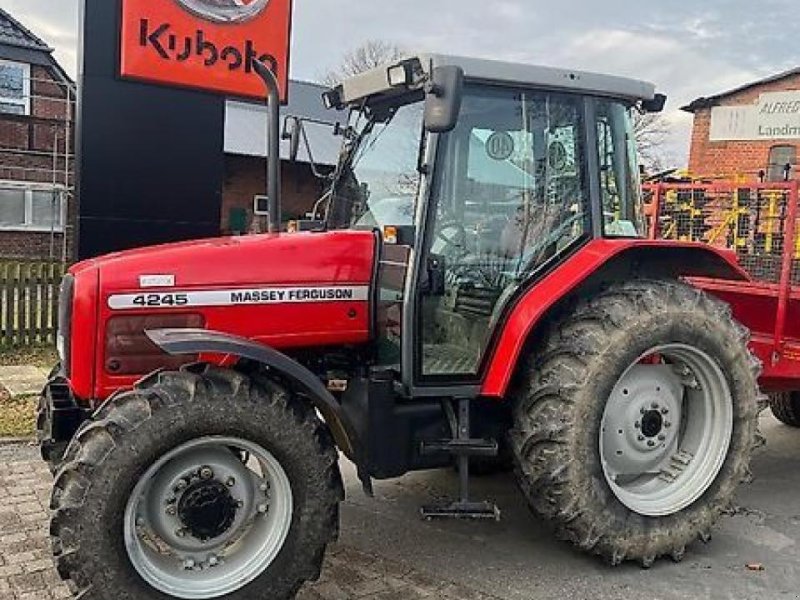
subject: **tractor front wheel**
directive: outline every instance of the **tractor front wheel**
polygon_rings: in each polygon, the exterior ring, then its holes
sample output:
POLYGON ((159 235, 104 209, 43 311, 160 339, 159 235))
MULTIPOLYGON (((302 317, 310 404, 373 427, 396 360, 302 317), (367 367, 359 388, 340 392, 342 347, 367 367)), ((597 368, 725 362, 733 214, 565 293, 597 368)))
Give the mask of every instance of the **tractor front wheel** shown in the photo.
POLYGON ((712 526, 730 505, 738 484, 747 476, 751 452, 756 444, 759 363, 749 354, 746 331, 734 322, 726 305, 685 284, 667 281, 639 281, 615 285, 582 303, 557 323, 520 378, 512 439, 519 482, 533 510, 553 523, 560 534, 584 550, 601 555, 613 564, 635 559, 648 568, 658 556, 667 555, 679 561, 691 540, 709 538, 712 526))
POLYGON ((91 422, 81 428, 69 446, 53 489, 51 533, 58 572, 83 600, 118 600, 211 599, 292 598, 304 582, 318 578, 326 546, 338 533, 338 509, 343 493, 336 452, 329 432, 313 411, 274 381, 214 367, 199 367, 176 372, 161 372, 147 378, 133 390, 114 397, 91 422))

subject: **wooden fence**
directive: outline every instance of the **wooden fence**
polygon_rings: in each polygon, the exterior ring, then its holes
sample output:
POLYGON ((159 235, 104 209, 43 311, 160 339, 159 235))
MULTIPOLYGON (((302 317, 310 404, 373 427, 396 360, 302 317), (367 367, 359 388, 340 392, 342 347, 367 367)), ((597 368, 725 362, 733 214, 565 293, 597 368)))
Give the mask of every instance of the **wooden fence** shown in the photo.
POLYGON ((20 262, 0 260, 0 347, 23 346, 28 345, 54 343, 57 329, 59 287, 66 267, 60 263, 44 262, 20 262))

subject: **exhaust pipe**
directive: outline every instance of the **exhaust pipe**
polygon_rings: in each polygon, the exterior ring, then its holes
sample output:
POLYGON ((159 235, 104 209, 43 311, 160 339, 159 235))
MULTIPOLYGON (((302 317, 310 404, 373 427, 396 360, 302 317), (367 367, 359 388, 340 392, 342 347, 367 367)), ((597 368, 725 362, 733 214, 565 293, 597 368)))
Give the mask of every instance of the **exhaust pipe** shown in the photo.
POLYGON ((267 99, 268 109, 267 132, 267 191, 269 215, 268 220, 268 233, 276 233, 280 231, 282 219, 281 192, 280 125, 280 93, 277 79, 270 67, 257 59, 254 63, 254 70, 263 81, 268 93, 267 99))

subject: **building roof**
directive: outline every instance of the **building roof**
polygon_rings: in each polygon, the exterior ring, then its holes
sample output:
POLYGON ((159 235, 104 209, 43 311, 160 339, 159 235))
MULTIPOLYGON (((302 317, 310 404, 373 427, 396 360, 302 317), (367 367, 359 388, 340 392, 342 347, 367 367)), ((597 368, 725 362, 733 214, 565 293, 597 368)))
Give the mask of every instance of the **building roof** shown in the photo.
POLYGON ((782 80, 792 76, 800 74, 800 66, 756 81, 751 82, 727 91, 708 97, 703 97, 696 99, 689 104, 680 109, 687 112, 693 113, 700 109, 717 105, 723 100, 729 97, 748 90, 764 85, 782 80))
MULTIPOLYGON (((506 85, 521 85, 568 91, 574 91, 636 101, 654 99, 656 91, 655 86, 648 82, 622 77, 561 68, 474 58, 421 53, 402 60, 413 64, 415 70, 421 70, 423 74, 430 74, 434 68, 441 66, 457 66, 463 69, 465 77, 469 80, 506 85)), ((388 80, 387 67, 383 66, 355 76, 343 81, 340 87, 342 101, 347 104, 357 103, 368 97, 383 97, 407 92, 408 88, 391 86, 388 80)))
POLYGON ((42 66, 52 69, 57 78, 67 85, 74 87, 74 83, 53 56, 53 49, 16 19, 7 11, 0 7, 0 59, 42 66))
MULTIPOLYGON (((334 136, 332 125, 347 120, 347 112, 324 108, 321 95, 328 87, 312 83, 293 80, 289 84, 288 104, 281 107, 281 120, 286 116, 292 116, 315 120, 322 123, 311 122, 304 124, 315 164, 330 166, 337 164, 342 138, 334 136)), ((267 157, 267 109, 264 104, 234 100, 227 100, 226 105, 225 132, 224 148, 226 153, 240 155, 262 157, 267 157)), ((310 159, 304 143, 301 143, 297 161, 309 163, 310 159)), ((285 160, 289 158, 289 141, 281 140, 281 159, 285 160)))
POLYGON ((48 53, 53 50, 41 39, 33 33, 13 17, 5 10, 0 7, 0 44, 10 46, 43 51, 48 53))

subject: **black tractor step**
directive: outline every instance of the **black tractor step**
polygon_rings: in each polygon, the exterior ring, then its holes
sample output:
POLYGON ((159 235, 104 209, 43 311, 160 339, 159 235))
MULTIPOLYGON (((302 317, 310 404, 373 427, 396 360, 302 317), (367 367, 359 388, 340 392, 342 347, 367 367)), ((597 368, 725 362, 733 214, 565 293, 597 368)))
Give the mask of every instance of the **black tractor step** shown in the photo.
POLYGON ((430 506, 426 506, 421 509, 422 518, 429 521, 436 519, 458 519, 481 520, 492 520, 499 521, 501 516, 499 508, 493 503, 489 502, 468 502, 460 501, 440 505, 430 506))
POLYGON ((499 449, 498 441, 491 439, 462 439, 446 439, 427 441, 421 442, 421 454, 428 455, 442 453, 447 453, 458 456, 494 457, 498 455, 499 449))

